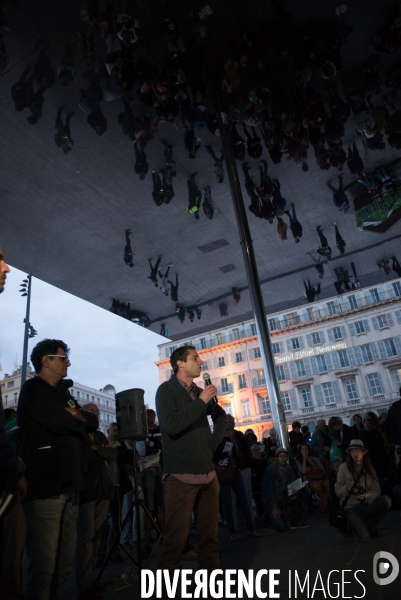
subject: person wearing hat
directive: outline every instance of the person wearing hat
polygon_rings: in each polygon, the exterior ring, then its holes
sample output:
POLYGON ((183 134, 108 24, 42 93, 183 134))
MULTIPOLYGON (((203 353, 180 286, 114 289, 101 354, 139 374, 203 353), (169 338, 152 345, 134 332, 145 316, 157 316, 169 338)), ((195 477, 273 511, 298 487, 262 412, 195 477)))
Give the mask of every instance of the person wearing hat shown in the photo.
POLYGON ((379 523, 391 506, 391 500, 386 496, 382 495, 378 479, 375 471, 372 466, 366 449, 362 440, 353 439, 346 451, 347 457, 346 462, 340 466, 335 487, 335 492, 338 497, 343 500, 348 497, 347 502, 344 507, 351 531, 360 542, 369 542, 372 537, 380 537, 381 535, 376 528, 379 523))
POLYGON ((262 501, 269 524, 278 532, 285 532, 288 526, 287 519, 289 516, 291 529, 306 528, 310 526, 300 522, 303 505, 303 497, 302 490, 293 490, 292 495, 289 496, 287 486, 297 479, 293 469, 288 462, 288 451, 283 447, 278 447, 275 452, 276 462, 269 465, 265 471, 262 488, 262 501))

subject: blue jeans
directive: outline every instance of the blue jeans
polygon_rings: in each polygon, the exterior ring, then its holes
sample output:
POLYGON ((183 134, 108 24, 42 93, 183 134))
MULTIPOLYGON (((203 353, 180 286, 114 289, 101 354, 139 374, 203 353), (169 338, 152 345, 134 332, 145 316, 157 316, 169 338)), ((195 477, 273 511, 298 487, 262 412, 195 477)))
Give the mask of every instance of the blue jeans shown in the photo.
POLYGON ((347 519, 353 533, 358 539, 363 540, 370 539, 371 537, 372 530, 375 530, 377 525, 391 506, 391 500, 386 496, 377 496, 371 504, 361 503, 357 506, 346 510, 347 519))
POLYGON ((384 167, 377 167, 375 171, 379 178, 382 183, 386 183, 389 179, 390 181, 390 177, 387 173, 384 167))
POLYGON ((376 189, 376 182, 374 178, 374 177, 366 175, 361 179, 358 181, 368 189, 368 191, 372 191, 376 189))
POLYGON ((230 535, 234 534, 235 530, 233 516, 231 496, 231 490, 233 490, 235 494, 248 531, 252 531, 254 528, 252 517, 243 480, 240 472, 236 472, 235 478, 231 484, 220 484, 220 493, 223 506, 224 514, 226 520, 230 535))
POLYGON ((25 509, 27 528, 26 548, 28 564, 27 582, 25 596, 25 600, 62 600, 67 576, 72 572, 75 552, 78 514, 78 494, 69 493, 50 498, 30 501, 26 504, 25 509))

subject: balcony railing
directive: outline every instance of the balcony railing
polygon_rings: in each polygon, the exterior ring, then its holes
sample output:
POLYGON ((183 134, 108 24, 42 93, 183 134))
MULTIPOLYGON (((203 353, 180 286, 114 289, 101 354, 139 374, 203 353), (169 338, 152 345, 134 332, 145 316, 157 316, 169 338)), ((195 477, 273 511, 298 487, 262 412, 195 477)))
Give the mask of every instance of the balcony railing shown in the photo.
POLYGON ((195 346, 196 350, 206 349, 218 346, 224 344, 240 340, 251 337, 256 335, 250 327, 246 327, 240 331, 236 334, 231 333, 229 334, 221 335, 219 338, 205 339, 203 343, 198 340, 195 342, 195 346))
POLYGON ((234 384, 230 383, 225 386, 221 386, 221 385, 217 387, 218 393, 219 396, 233 393, 233 385, 234 384))
POLYGON ((263 376, 263 378, 253 378, 252 381, 252 388, 257 388, 266 386, 266 380, 263 376))
POLYGON ((364 289, 363 292, 356 290, 326 303, 331 305, 324 307, 314 307, 312 314, 297 315, 293 315, 286 317, 281 320, 277 319, 277 327, 271 330, 287 329, 300 324, 316 322, 331 317, 347 313, 360 308, 369 307, 375 304, 397 298, 401 299, 395 290, 392 292, 386 291, 377 293, 376 289, 364 289))

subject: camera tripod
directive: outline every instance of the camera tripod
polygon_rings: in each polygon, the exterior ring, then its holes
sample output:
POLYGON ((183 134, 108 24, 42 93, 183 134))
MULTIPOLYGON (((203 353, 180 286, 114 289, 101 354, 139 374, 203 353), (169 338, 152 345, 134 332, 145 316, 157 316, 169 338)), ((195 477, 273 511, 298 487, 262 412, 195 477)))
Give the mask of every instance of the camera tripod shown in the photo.
MULTIPOLYGON (((136 466, 134 465, 133 475, 134 483, 134 498, 126 515, 121 525, 120 531, 115 538, 111 546, 103 563, 99 573, 96 578, 95 583, 98 584, 112 556, 117 545, 124 550, 124 552, 131 561, 137 568, 139 572, 142 570, 143 557, 142 556, 141 519, 140 509, 142 510, 147 518, 150 519, 156 529, 158 537, 155 548, 162 536, 162 533, 158 525, 154 520, 151 513, 145 504, 143 499, 138 499, 138 487, 136 466), (130 519, 134 509, 136 507, 136 521, 137 539, 136 543, 137 547, 137 560, 121 545, 120 536, 126 525, 130 519)), ((134 457, 134 462, 135 464, 135 447, 133 451, 134 457)))

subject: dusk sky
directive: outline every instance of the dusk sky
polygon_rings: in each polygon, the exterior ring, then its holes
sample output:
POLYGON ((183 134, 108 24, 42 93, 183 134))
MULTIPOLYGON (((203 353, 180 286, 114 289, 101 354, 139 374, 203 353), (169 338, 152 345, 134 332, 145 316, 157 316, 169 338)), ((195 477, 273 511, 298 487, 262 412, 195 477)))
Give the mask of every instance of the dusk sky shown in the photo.
MULTIPOLYGON (((79 383, 98 389, 110 383, 119 391, 135 387, 139 387, 145 390, 145 403, 154 406, 155 393, 158 386, 158 370, 154 363, 158 358, 157 344, 164 343, 166 339, 156 334, 35 278, 32 287, 30 322, 39 334, 29 341, 28 356, 36 343, 45 338, 54 338, 64 340, 71 349, 70 355, 71 365, 68 372, 68 377, 79 383)), ((26 306, 26 297, 21 297, 19 291, 20 285, 26 274, 10 266, 12 272, 8 275, 4 291, 0 297, 0 360, 3 370, 0 374, 0 378, 14 370, 15 364, 22 365, 24 325, 26 306)))

